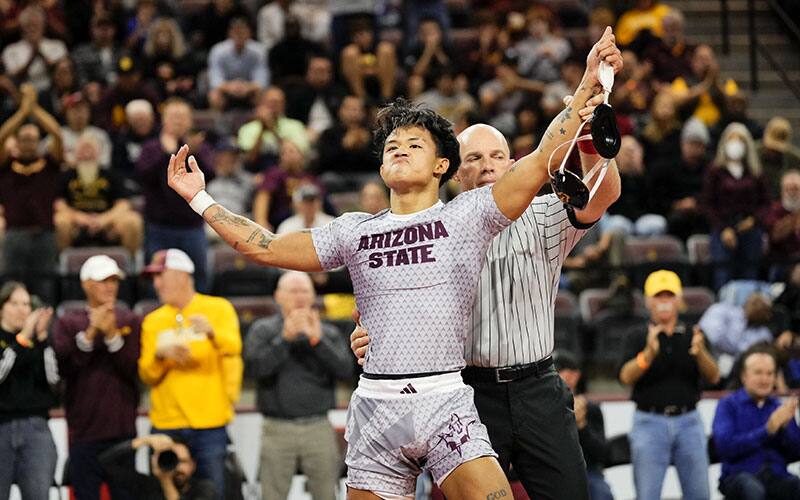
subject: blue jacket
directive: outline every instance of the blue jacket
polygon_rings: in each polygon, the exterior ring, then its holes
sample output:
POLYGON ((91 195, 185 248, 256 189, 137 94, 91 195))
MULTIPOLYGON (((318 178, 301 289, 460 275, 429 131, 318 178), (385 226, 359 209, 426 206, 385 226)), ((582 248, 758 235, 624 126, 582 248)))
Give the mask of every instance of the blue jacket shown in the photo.
POLYGON ((787 464, 800 458, 800 429, 794 419, 772 437, 768 434, 766 424, 770 416, 781 404, 780 398, 769 397, 759 408, 743 388, 719 401, 713 423, 712 432, 715 447, 722 464, 721 480, 729 476, 742 472, 757 473, 766 466, 776 474, 782 476, 788 476, 787 464))

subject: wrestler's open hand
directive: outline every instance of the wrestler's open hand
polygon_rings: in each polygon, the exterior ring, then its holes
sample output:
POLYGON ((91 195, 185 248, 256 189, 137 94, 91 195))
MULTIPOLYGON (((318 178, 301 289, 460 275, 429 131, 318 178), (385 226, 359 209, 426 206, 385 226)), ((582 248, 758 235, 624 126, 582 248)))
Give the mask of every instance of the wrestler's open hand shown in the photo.
POLYGON ((189 148, 187 145, 183 145, 176 154, 171 155, 167 175, 168 185, 180 195, 185 201, 190 202, 195 195, 205 188, 205 180, 203 172, 199 167, 194 156, 188 156, 189 148), (187 155, 188 157, 188 165, 191 170, 187 169, 187 155))

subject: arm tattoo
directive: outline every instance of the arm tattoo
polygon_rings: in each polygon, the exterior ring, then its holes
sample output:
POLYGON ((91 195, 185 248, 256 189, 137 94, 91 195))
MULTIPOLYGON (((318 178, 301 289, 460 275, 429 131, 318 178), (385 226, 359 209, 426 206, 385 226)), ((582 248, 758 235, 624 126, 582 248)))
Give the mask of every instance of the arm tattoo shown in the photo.
POLYGON ((252 232, 246 241, 246 243, 254 244, 260 247, 260 248, 267 249, 271 242, 275 239, 275 235, 270 232, 260 228, 258 228, 252 232))
POLYGON ((510 496, 506 489, 502 487, 502 489, 490 493, 486 496, 486 500, 498 500, 502 498, 510 497, 510 496))
POLYGON ((209 223, 212 224, 216 222, 220 222, 224 224, 237 226, 240 227, 246 227, 250 225, 250 221, 243 217, 233 214, 229 212, 224 208, 220 207, 217 211, 212 217, 209 223))

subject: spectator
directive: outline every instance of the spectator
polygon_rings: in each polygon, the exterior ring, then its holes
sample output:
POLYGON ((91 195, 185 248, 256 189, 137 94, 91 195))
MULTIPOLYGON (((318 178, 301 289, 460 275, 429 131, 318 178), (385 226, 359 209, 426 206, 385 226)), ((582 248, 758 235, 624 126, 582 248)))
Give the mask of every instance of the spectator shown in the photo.
POLYGON ((662 3, 658 0, 637 0, 634 7, 623 14, 619 19, 616 26, 615 31, 617 42, 621 45, 627 45, 634 41, 638 34, 643 30, 648 30, 654 35, 658 37, 663 37, 663 20, 672 10, 669 6, 662 3))
POLYGON ((691 61, 692 74, 686 77, 679 77, 671 83, 671 91, 675 97, 677 106, 681 111, 681 115, 686 117, 693 116, 703 121, 707 126, 712 127, 721 119, 725 102, 725 95, 735 94, 739 91, 738 86, 733 80, 729 79, 724 82, 720 80, 720 70, 718 62, 712 48, 707 45, 699 45, 694 50, 691 61))
POLYGON ((340 59, 341 63, 340 71, 351 92, 361 98, 388 101, 395 95, 395 86, 398 70, 397 56, 394 45, 386 41, 380 41, 376 43, 372 23, 363 19, 353 21, 350 31, 350 43, 342 50, 340 59))
POLYGON ((703 184, 702 205, 711 227, 711 257, 715 266, 713 283, 716 290, 732 278, 757 279, 763 248, 762 231, 758 224, 759 219, 769 202, 768 192, 751 135, 743 125, 734 123, 728 126, 722 135, 714 162, 705 174, 703 184))
POLYGON ((789 271, 784 281, 784 289, 776 299, 774 303, 777 307, 783 308, 787 315, 789 322, 789 329, 796 334, 800 332, 800 263, 796 263, 789 271))
POLYGON ((60 127, 56 120, 36 103, 36 91, 29 83, 21 86, 21 103, 18 111, 0 127, 0 186, 0 204, 3 208, 6 226, 3 248, 6 273, 21 275, 30 289, 42 297, 53 298, 54 292, 49 274, 55 272, 57 253, 53 222, 53 204, 58 195, 60 170, 63 153, 60 127), (41 135, 39 127, 24 121, 29 118, 35 120, 52 137, 46 154, 40 154, 41 135), (17 148, 12 153, 5 147, 6 141, 13 133, 16 137, 17 148))
POLYGON ((407 95, 414 100, 424 91, 434 85, 439 76, 445 68, 451 68, 454 64, 454 53, 450 46, 443 39, 442 27, 437 19, 432 17, 422 18, 416 31, 417 40, 406 56, 404 62, 406 70, 409 75, 407 95))
MULTIPOLYGON (((135 499, 135 490, 125 488, 118 478, 104 473, 97 456, 122 441, 135 437, 137 409, 140 397, 136 369, 139 350, 140 319, 127 309, 116 306, 119 282, 126 277, 113 259, 104 255, 94 255, 81 266, 80 278, 87 302, 87 308, 69 311, 56 320, 53 333, 53 342, 60 371, 65 381, 64 407, 67 421, 69 449, 69 476, 76 497, 82 500, 100 500, 100 484, 106 482, 114 499, 135 499)), ((125 464, 130 471, 135 470, 132 454, 125 464)))
POLYGON ((318 54, 324 54, 325 50, 323 46, 304 37, 301 33, 301 20, 294 16, 288 16, 285 21, 285 34, 284 38, 268 50, 268 58, 271 77, 276 84, 283 85, 290 81, 304 76, 310 58, 318 54))
POLYGON ((95 116, 96 125, 111 133, 117 132, 127 125, 126 121, 125 106, 130 102, 137 99, 144 99, 149 101, 154 108, 159 101, 157 92, 147 83, 142 80, 141 69, 137 61, 128 56, 123 56, 117 63, 117 81, 105 91, 96 108, 97 112, 95 116))
POLYGON ((625 235, 607 224, 608 219, 606 215, 577 242, 568 256, 564 259, 562 281, 563 286, 577 294, 587 288, 607 287, 611 282, 608 269, 617 269, 621 267, 625 258, 625 235))
POLYGON ((677 163, 668 158, 664 159, 655 158, 648 165, 650 201, 650 206, 655 213, 665 216, 668 222, 669 233, 678 237, 685 241, 690 235, 708 232, 708 223, 701 207, 701 195, 706 168, 708 163, 707 152, 710 136, 707 128, 699 119, 691 118, 683 127, 680 137, 680 158, 677 163))
POLYGON ((126 52, 135 56, 140 56, 144 41, 153 22, 159 14, 159 8, 156 0, 137 0, 134 14, 128 18, 125 27, 125 46, 126 52))
MULTIPOLYGON (((520 158, 528 154, 533 151, 545 132, 547 124, 544 119, 542 110, 537 103, 529 101, 524 101, 515 111, 514 137, 511 143, 511 154, 512 158, 520 158)), ((469 111, 461 116, 470 115, 474 111, 469 111)))
POLYGON ((291 140, 285 139, 281 143, 281 155, 279 164, 268 169, 264 174, 264 179, 255 196, 253 204, 253 215, 256 222, 266 228, 275 228, 292 214, 292 201, 295 190, 302 184, 319 184, 318 180, 306 171, 305 151, 291 140))
POLYGON ((772 202, 763 219, 763 224, 769 239, 769 258, 770 264, 769 281, 782 281, 786 276, 790 263, 800 262, 800 170, 792 169, 785 172, 781 178, 781 192, 779 200, 772 202))
POLYGON ((72 59, 68 57, 63 57, 54 63, 51 69, 51 84, 47 89, 39 92, 37 100, 41 107, 50 114, 54 116, 62 123, 64 122, 64 110, 63 105, 66 97, 75 93, 81 91, 75 65, 72 59))
POLYGON ((688 326, 678 321, 678 314, 682 300, 682 285, 677 275, 671 271, 659 270, 650 274, 645 282, 644 291, 651 319, 646 331, 632 332, 625 341, 623 362, 619 371, 619 381, 634 388, 631 397, 637 406, 629 438, 637 498, 646 499, 660 498, 664 477, 670 464, 674 464, 678 472, 683 498, 709 498, 708 481, 709 460, 706 449, 706 439, 702 421, 695 407, 700 397, 701 380, 714 385, 719 381, 719 371, 707 348, 706 340, 700 328, 695 325, 690 335, 688 326))
POLYGON ((283 221, 277 228, 276 234, 282 234, 314 228, 321 227, 335 219, 322 211, 322 194, 319 188, 313 184, 306 184, 298 187, 294 192, 292 198, 292 202, 294 214, 283 221))
POLYGON ((519 62, 518 71, 522 77, 532 80, 547 82, 553 82, 560 78, 560 65, 569 55, 571 50, 568 40, 555 33, 556 21, 555 14, 548 8, 540 5, 529 8, 527 14, 527 37, 517 43, 515 48, 519 55, 519 62))
POLYGON ((143 232, 143 223, 141 215, 133 209, 124 186, 124 182, 114 171, 101 168, 100 161, 99 144, 93 135, 85 135, 80 138, 76 147, 76 163, 74 167, 63 174, 60 193, 55 202, 54 222, 56 229, 56 237, 60 250, 71 246, 92 245, 109 245, 120 244, 126 248, 133 258, 141 247, 143 232))
POLYGON ((778 116, 769 120, 765 129, 763 139, 757 142, 756 150, 762 165, 765 177, 769 185, 771 198, 777 200, 780 196, 782 175, 789 169, 800 169, 800 150, 791 144, 792 132, 791 124, 786 118, 778 116))
POLYGON ((469 85, 469 89, 474 95, 481 85, 495 76, 495 67, 502 61, 504 52, 508 47, 508 40, 507 33, 502 30, 499 22, 496 13, 490 10, 483 10, 476 13, 475 22, 477 29, 477 37, 468 48, 464 57, 465 60, 460 63, 465 70, 469 85))
POLYGON ((186 442, 178 437, 174 438, 164 434, 153 434, 148 436, 127 440, 103 452, 99 459, 106 474, 116 478, 130 490, 137 492, 136 499, 147 500, 170 500, 174 499, 189 500, 213 500, 219 497, 212 481, 195 476, 198 466, 195 458, 186 442), (136 451, 146 446, 152 451, 150 459, 150 475, 142 474, 128 464, 133 462, 136 451))
MULTIPOLYGON (((186 101, 175 98, 164 103, 162 110, 162 127, 159 136, 144 144, 136 167, 137 176, 145 199, 144 217, 146 225, 145 230, 145 255, 150 257, 158 250, 173 247, 180 248, 190 256, 196 267, 195 283, 198 290, 205 291, 207 284, 207 244, 203 220, 194 213, 168 186, 164 166, 168 163, 170 156, 180 145, 188 143, 194 153, 204 165, 213 165, 211 148, 204 140, 204 134, 193 131, 193 110, 186 101)), ((208 181, 213 180, 214 172, 207 166, 203 173, 208 181)))
POLYGON ((298 464, 308 479, 307 490, 315 500, 334 500, 340 469, 341 457, 335 434, 327 415, 335 406, 336 380, 347 380, 352 376, 353 366, 345 337, 331 324, 320 321, 319 312, 314 308, 315 294, 311 278, 305 273, 289 272, 280 276, 274 297, 280 308, 279 315, 259 320, 250 327, 245 353, 248 370, 257 381, 257 405, 264 418, 262 437, 260 476, 264 500, 278 500, 286 498, 298 464))
POLYGON ((63 100, 63 107, 66 124, 61 129, 64 153, 64 163, 70 167, 74 167, 77 163, 75 152, 80 136, 92 135, 99 149, 99 156, 98 160, 102 168, 108 168, 111 164, 112 145, 111 140, 107 132, 90 124, 91 114, 91 104, 81 92, 76 93, 65 96, 63 100))
POLYGON ((148 32, 143 49, 143 60, 144 76, 150 81, 155 82, 161 99, 177 96, 191 99, 195 97, 197 70, 204 65, 205 61, 198 60, 197 56, 188 52, 182 31, 174 19, 161 17, 155 20, 148 32))
POLYGON ((112 169, 125 178, 127 184, 131 184, 138 191, 139 187, 135 180, 135 167, 139 159, 144 144, 156 137, 157 133, 155 115, 153 108, 149 101, 142 99, 138 99, 130 102, 125 106, 126 124, 115 136, 112 153, 112 169))
POLYGON ((45 90, 50 84, 49 66, 67 55, 67 49, 64 43, 60 40, 45 38, 46 18, 45 10, 35 4, 27 7, 20 13, 19 18, 22 40, 6 46, 2 53, 2 62, 8 75, 18 84, 26 82, 30 83, 39 91, 45 90))
POLYGON ((414 101, 423 104, 437 112, 452 123, 456 122, 465 114, 476 109, 477 104, 473 97, 465 91, 457 88, 456 80, 458 75, 453 67, 442 67, 435 70, 431 70, 434 87, 418 95, 414 101))
POLYGON ((287 102, 286 109, 286 115, 305 124, 308 136, 314 141, 324 131, 333 126, 336 121, 336 114, 341 101, 345 94, 344 89, 334 81, 333 64, 328 56, 318 55, 309 57, 304 79, 300 81, 290 81, 285 84, 287 102))
POLYGON ((191 27, 188 31, 191 47, 201 52, 207 52, 216 44, 225 40, 228 35, 230 23, 236 18, 250 19, 250 15, 239 0, 213 0, 205 4, 204 8, 191 17, 187 26, 191 27))
POLYGON ((541 94, 545 88, 544 83, 523 78, 517 72, 517 66, 516 59, 512 57, 506 57, 496 67, 495 78, 481 86, 478 93, 482 112, 487 116, 493 116, 489 123, 506 135, 513 135, 515 123, 514 112, 533 94, 541 94))
POLYGON ((574 409, 579 439, 586 464, 589 489, 589 499, 594 500, 613 500, 613 496, 609 485, 605 480, 603 473, 604 464, 606 460, 607 452, 603 414, 599 405, 590 401, 583 395, 578 393, 578 388, 582 375, 581 366, 573 354, 568 351, 558 349, 553 352, 554 363, 559 375, 574 395, 574 409))
POLYGON ((674 97, 668 91, 661 91, 654 98, 651 105, 649 121, 642 130, 641 139, 644 149, 644 159, 646 165, 659 161, 668 162, 673 165, 678 163, 681 137, 681 123, 678 117, 674 97))
POLYGON ((622 137, 620 150, 617 157, 622 193, 618 200, 609 207, 608 224, 621 230, 624 234, 647 237, 664 234, 667 229, 667 220, 661 215, 648 213, 647 209, 651 195, 648 190, 645 169, 643 162, 643 150, 641 145, 631 134, 622 137))
POLYGON ((366 112, 363 99, 349 94, 342 100, 338 112, 338 122, 321 135, 318 142, 318 161, 315 169, 325 183, 332 190, 356 189, 359 184, 356 178, 365 174, 375 175, 378 170, 379 164, 378 160, 372 149, 372 135, 366 123, 366 112))
POLYGON ((57 460, 56 448, 48 425, 48 412, 56 403, 53 387, 60 381, 54 352, 48 339, 48 325, 53 313, 51 308, 32 309, 31 297, 23 284, 9 280, 0 289, 0 345, 2 352, 0 367, 0 460, 3 465, 0 469, 0 496, 8 498, 12 483, 17 484, 24 500, 48 500, 57 460))
POLYGON ((640 61, 636 53, 630 50, 623 50, 622 55, 624 64, 623 68, 615 77, 614 91, 609 97, 609 103, 614 108, 618 118, 625 115, 629 116, 638 123, 645 123, 655 95, 654 85, 651 78, 652 66, 648 61, 640 61))
POLYGON ((314 1, 294 0, 276 0, 266 4, 257 11, 257 39, 266 46, 268 51, 286 37, 286 21, 290 16, 299 21, 299 33, 304 38, 319 43, 323 43, 328 39, 330 24, 330 13, 316 5, 314 1))
POLYGON ((771 343, 774 337, 783 332, 785 326, 775 322, 772 308, 769 298, 760 293, 756 292, 748 296, 743 306, 722 301, 711 305, 704 313, 700 319, 699 324, 706 336, 719 363, 721 375, 726 378, 731 371, 735 359, 753 345, 764 342, 771 343))
POLYGON ((154 431, 184 439, 196 463, 198 477, 212 480, 217 493, 217 499, 221 500, 224 490, 224 464, 228 438, 225 427, 233 418, 233 404, 238 400, 242 377, 241 340, 236 312, 226 299, 196 293, 192 276, 196 268, 187 254, 175 248, 157 252, 142 274, 152 277, 162 306, 145 316, 142 324, 141 353, 139 360, 139 374, 143 382, 151 387, 151 406, 150 417, 154 431))
POLYGON ((800 458, 800 431, 795 420, 799 402, 795 396, 783 401, 773 395, 777 371, 777 362, 771 351, 760 348, 750 350, 743 356, 742 389, 721 399, 718 403, 712 427, 712 435, 716 451, 722 462, 719 490, 728 498, 741 500, 788 499, 800 498, 800 478, 788 472, 786 464, 800 458))
POLYGON ((259 97, 254 113, 254 118, 239 129, 237 136, 237 141, 240 148, 246 152, 246 160, 251 171, 261 171, 279 156, 281 139, 289 139, 305 150, 309 148, 309 143, 303 122, 285 116, 286 106, 286 97, 283 91, 278 87, 272 86, 262 91, 259 97))
POLYGON ((682 13, 676 9, 671 9, 662 19, 662 37, 644 51, 643 57, 652 67, 653 76, 656 81, 669 83, 680 77, 686 78, 691 75, 691 57, 695 47, 686 41, 684 31, 685 20, 682 13))
POLYGON ((208 98, 210 109, 221 111, 233 107, 249 107, 256 99, 261 91, 268 85, 270 77, 266 59, 266 49, 261 43, 251 39, 251 28, 246 18, 235 18, 230 22, 227 39, 214 45, 208 56, 209 91, 208 98))
POLYGON ((549 83, 544 87, 540 103, 543 112, 546 118, 551 119, 564 109, 563 100, 564 96, 571 95, 578 86, 583 75, 585 63, 579 59, 573 58, 567 58, 560 66, 560 79, 549 83))
POLYGON ((736 122, 743 124, 748 130, 754 139, 762 139, 764 129, 757 121, 748 116, 748 99, 744 90, 740 89, 727 91, 723 97, 723 105, 720 118, 714 127, 710 131, 712 135, 712 141, 716 144, 723 130, 731 123, 736 122))
POLYGON ((334 54, 339 54, 352 40, 353 29, 358 25, 364 26, 371 31, 373 37, 377 36, 375 28, 377 0, 328 0, 328 10, 331 15, 331 48, 334 54))
POLYGON ((377 180, 365 182, 359 192, 359 205, 361 210, 374 215, 381 211, 389 208, 389 197, 384 184, 377 180))
MULTIPOLYGON (((243 170, 242 156, 241 151, 233 140, 223 140, 218 143, 215 149, 214 164, 215 178, 208 183, 207 190, 219 203, 237 210, 237 213, 248 213, 254 190, 254 176, 243 170)), ((211 233, 216 234, 212 229, 211 233)))
POLYGON ((112 18, 106 14, 95 14, 91 21, 91 42, 79 46, 73 50, 72 57, 75 63, 79 80, 83 86, 93 81, 105 86, 114 82, 116 78, 116 63, 122 55, 122 49, 116 42, 116 27, 112 18))

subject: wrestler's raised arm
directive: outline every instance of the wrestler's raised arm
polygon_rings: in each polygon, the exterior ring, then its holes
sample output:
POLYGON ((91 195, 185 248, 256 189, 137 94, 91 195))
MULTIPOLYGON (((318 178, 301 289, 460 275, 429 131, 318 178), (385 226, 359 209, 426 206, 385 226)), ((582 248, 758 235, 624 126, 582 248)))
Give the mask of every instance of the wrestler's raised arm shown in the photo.
MULTIPOLYGON (((621 53, 615 44, 615 39, 610 27, 607 27, 602 37, 593 47, 587 59, 587 67, 582 80, 570 103, 549 125, 537 149, 519 160, 512 167, 493 187, 493 195, 499 209, 509 218, 516 219, 527 209, 535 195, 548 180, 548 162, 553 151, 561 144, 572 139, 581 125, 581 119, 577 111, 584 108, 595 92, 595 87, 599 84, 598 73, 600 61, 606 61, 617 73, 622 67, 621 53)), ((557 166, 568 148, 561 148, 553 157, 553 164, 557 166)))
POLYGON ((219 235, 232 247, 246 257, 259 264, 308 272, 322 271, 322 267, 315 249, 310 232, 296 232, 280 235, 276 235, 247 218, 233 213, 214 201, 205 191, 205 181, 204 176, 194 157, 189 155, 188 145, 183 145, 176 154, 171 155, 168 170, 168 185, 190 204, 219 235), (186 169, 187 157, 190 170, 186 169))

